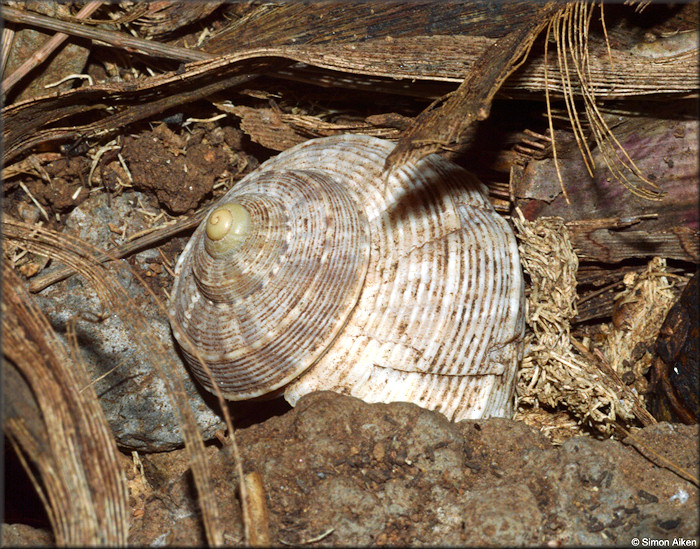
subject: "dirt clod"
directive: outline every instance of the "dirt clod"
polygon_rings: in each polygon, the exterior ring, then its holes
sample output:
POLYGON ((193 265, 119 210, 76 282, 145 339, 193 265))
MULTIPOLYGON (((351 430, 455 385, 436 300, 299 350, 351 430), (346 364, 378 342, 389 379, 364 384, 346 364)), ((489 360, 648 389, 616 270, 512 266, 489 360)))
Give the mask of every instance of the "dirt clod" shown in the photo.
POLYGON ((189 141, 162 125, 152 131, 125 138, 122 153, 132 178, 131 184, 137 189, 154 194, 159 203, 171 213, 180 214, 192 211, 212 192, 215 180, 228 168, 228 155, 219 147, 215 147, 205 140, 203 132, 196 131, 191 134, 189 141))
POLYGON ((44 174, 48 179, 35 178, 27 182, 27 187, 36 200, 50 212, 64 213, 71 210, 88 198, 89 194, 86 184, 89 167, 88 160, 84 157, 63 157, 44 165, 44 174))

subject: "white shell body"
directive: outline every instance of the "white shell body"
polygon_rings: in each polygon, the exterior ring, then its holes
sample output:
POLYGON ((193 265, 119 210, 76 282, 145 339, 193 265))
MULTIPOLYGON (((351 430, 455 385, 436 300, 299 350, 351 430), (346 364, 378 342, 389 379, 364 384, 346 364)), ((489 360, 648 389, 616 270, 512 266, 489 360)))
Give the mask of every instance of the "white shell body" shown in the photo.
MULTIPOLYGON (((373 402, 409 401, 440 412, 452 419, 512 416, 514 387, 524 331, 524 285, 515 238, 508 224, 492 208, 483 185, 464 169, 434 154, 412 166, 404 166, 385 184, 383 165, 394 144, 362 135, 343 135, 309 141, 280 154, 243 179, 220 201, 240 203, 250 213, 252 230, 241 246, 224 257, 211 257, 204 248, 204 224, 198 228, 178 260, 170 308, 172 321, 190 337, 211 369, 216 382, 227 399, 240 400, 283 391, 292 406, 304 394, 318 390, 333 390, 373 402), (392 197, 385 196, 385 188, 393 189, 392 197)), ((211 382, 193 357, 185 354, 197 378, 211 391, 211 382)))

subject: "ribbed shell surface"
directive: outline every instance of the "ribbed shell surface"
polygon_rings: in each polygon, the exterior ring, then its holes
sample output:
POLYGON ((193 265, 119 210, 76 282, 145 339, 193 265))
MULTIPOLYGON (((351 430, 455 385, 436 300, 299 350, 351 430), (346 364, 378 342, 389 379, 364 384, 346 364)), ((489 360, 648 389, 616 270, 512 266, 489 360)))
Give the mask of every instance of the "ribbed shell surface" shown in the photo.
MULTIPOLYGON (((508 224, 493 210, 482 184, 466 171, 434 154, 399 170, 388 183, 383 178, 384 161, 395 145, 369 136, 345 135, 309 141, 282 153, 245 178, 221 200, 239 202, 251 212, 253 230, 238 252, 216 267, 203 249, 203 230, 200 226, 178 261, 171 303, 171 316, 197 344, 226 397, 236 400, 266 394, 286 385, 285 398, 293 404, 303 395, 314 390, 334 390, 374 402, 407 401, 441 412, 451 419, 511 416, 516 369, 521 358, 524 323, 524 289, 516 242, 508 224), (223 299, 209 291, 198 277, 213 276, 243 280, 223 299), (315 232, 297 218, 314 220, 315 232), (296 191, 271 190, 292 185, 296 191), (386 188, 394 190, 390 197, 385 196, 386 188)), ((203 385, 210 385, 193 359, 187 358, 203 385)))

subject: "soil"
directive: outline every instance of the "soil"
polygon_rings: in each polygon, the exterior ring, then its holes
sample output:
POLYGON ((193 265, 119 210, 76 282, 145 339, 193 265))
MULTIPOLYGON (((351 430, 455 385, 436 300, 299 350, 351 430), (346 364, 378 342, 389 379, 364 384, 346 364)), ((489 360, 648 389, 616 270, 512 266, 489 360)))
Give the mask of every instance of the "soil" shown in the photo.
MULTIPOLYGON (((257 471, 261 476, 268 510, 271 545, 421 545, 494 546, 629 545, 634 538, 651 540, 696 539, 698 528, 698 487, 662 465, 662 458, 669 459, 679 471, 698 476, 697 427, 662 423, 636 432, 632 438, 652 459, 622 442, 575 436, 559 447, 551 444, 542 434, 519 421, 496 419, 451 423, 441 415, 408 403, 370 404, 328 391, 302 397, 296 408, 236 432, 245 472, 257 471)), ((137 463, 125 457, 124 464, 129 480, 133 520, 128 543, 138 546, 204 544, 204 537, 185 450, 143 455, 137 463)), ((212 443, 207 449, 226 544, 242 545, 244 536, 230 447, 212 443)))
POLYGON ((123 153, 127 159, 135 189, 152 192, 169 213, 180 214, 193 211, 205 197, 211 195, 215 179, 221 174, 225 172, 230 164, 227 155, 214 143, 209 143, 201 129, 189 135, 190 139, 186 140, 163 124, 152 131, 135 136, 129 136, 124 139, 123 153))
POLYGON ((64 155, 53 153, 36 155, 30 169, 22 181, 31 195, 42 207, 48 216, 43 217, 27 193, 11 180, 7 187, 15 192, 8 194, 5 212, 25 221, 43 219, 49 226, 60 230, 63 226, 61 215, 69 212, 86 200, 91 193, 105 192, 113 197, 131 188, 145 192, 152 197, 153 204, 169 215, 178 215, 192 212, 230 187, 232 183, 257 167, 259 163, 256 157, 245 151, 243 133, 236 127, 197 123, 192 128, 183 126, 171 128, 166 123, 159 123, 154 128, 127 135, 95 161, 84 155, 75 157, 76 151, 71 151, 64 155))
POLYGON ((46 208, 57 213, 65 213, 83 202, 89 196, 85 183, 90 166, 87 157, 63 157, 47 164, 44 168, 47 179, 35 178, 26 182, 27 187, 34 197, 46 208))

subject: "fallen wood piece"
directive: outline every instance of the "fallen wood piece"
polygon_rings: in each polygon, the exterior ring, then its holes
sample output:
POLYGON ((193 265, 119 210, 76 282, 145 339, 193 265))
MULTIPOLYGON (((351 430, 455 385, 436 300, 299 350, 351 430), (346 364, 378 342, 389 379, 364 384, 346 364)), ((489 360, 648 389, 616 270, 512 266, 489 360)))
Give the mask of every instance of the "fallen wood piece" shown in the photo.
POLYGON ((581 259, 613 263, 632 258, 646 258, 656 256, 693 262, 700 261, 698 238, 698 145, 697 120, 684 118, 684 105, 680 103, 665 111, 660 108, 658 119, 617 115, 618 123, 613 130, 622 145, 645 175, 656 182, 664 194, 660 201, 651 201, 635 196, 617 183, 601 158, 597 148, 592 151, 597 168, 591 178, 573 139, 565 132, 557 132, 557 139, 563 142, 559 155, 559 165, 570 202, 566 203, 557 179, 555 163, 552 158, 532 159, 524 166, 515 166, 511 173, 511 186, 516 204, 530 220, 543 216, 559 216, 566 221, 577 253, 581 259))
POLYGON ((696 229, 690 227, 678 226, 665 231, 622 230, 603 228, 592 228, 584 222, 571 222, 567 224, 573 243, 574 249, 580 260, 588 260, 615 263, 631 258, 656 256, 687 261, 696 262, 700 261, 700 232, 696 229))

